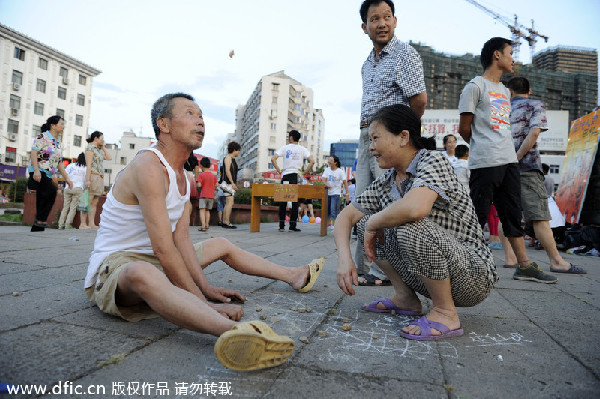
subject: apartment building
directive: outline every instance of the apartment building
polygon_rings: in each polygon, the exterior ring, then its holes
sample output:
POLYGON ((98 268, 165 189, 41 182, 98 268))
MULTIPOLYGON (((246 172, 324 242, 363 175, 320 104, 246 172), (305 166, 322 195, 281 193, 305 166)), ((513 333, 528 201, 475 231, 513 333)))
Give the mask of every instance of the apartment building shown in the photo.
MULTIPOLYGON (((288 132, 294 129, 299 131, 302 136, 299 144, 305 146, 316 160, 322 159, 325 122, 322 110, 313 108, 313 91, 287 75, 282 70, 261 78, 246 104, 238 106, 236 110, 236 132, 228 140, 233 138, 241 144, 242 150, 237 162, 241 170, 241 176, 246 178, 257 177, 262 173, 275 169, 270 160, 277 149, 287 144, 288 132)), ((225 143, 221 148, 227 148, 225 143)))
POLYGON ((81 152, 85 150, 89 121, 92 87, 92 81, 101 71, 10 28, 0 24, 0 162, 10 165, 26 166, 30 163, 29 155, 33 139, 49 116, 59 114, 65 119, 65 128, 62 139, 64 156, 70 158, 76 157, 81 152))

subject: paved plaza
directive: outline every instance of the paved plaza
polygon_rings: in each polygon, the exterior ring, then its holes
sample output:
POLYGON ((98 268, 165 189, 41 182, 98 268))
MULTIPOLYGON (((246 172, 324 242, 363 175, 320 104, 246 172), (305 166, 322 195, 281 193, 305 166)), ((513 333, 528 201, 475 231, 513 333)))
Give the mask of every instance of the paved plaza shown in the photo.
MULTIPOLYGON (((408 341, 397 333, 411 318, 362 312, 359 305, 392 294, 392 287, 357 287, 355 296, 345 296, 336 284, 337 257, 332 234, 321 238, 318 225, 300 224, 301 233, 279 233, 277 223, 262 224, 260 233, 250 233, 248 224, 233 230, 212 227, 205 233, 189 228, 194 242, 211 237, 225 237, 246 250, 288 266, 302 265, 319 256, 325 257, 325 267, 312 291, 302 295, 283 283, 239 274, 220 261, 205 270, 211 284, 236 290, 246 296, 244 321, 264 318, 277 333, 290 336, 297 346, 288 363, 275 368, 251 372, 234 372, 219 364, 212 350, 217 337, 187 331, 159 318, 132 324, 103 314, 89 303, 83 291, 83 282, 96 231, 46 229, 43 233, 30 233, 28 226, 0 227, 0 382, 12 384, 42 384, 53 395, 0 395, 0 399, 11 397, 55 397, 76 398, 107 397, 182 398, 203 397, 270 398, 588 398, 600 397, 600 258, 564 255, 567 260, 588 270, 588 275, 557 275, 560 281, 554 285, 512 280, 512 270, 502 268, 502 251, 494 251, 500 280, 489 298, 477 307, 458 309, 465 336, 436 342, 408 341), (352 325, 350 331, 341 330, 344 323, 352 325)), ((545 252, 528 249, 529 255, 547 272, 549 267, 545 252)))

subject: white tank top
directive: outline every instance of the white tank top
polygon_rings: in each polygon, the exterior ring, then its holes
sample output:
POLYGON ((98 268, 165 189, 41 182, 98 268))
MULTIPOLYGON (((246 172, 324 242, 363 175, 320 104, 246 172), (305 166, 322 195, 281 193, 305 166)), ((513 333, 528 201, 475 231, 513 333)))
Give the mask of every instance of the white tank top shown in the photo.
MULTIPOLYGON (((99 267, 107 256, 118 251, 125 251, 141 253, 153 253, 152 247, 140 206, 123 204, 115 199, 111 188, 106 198, 100 218, 100 226, 94 244, 94 248, 91 255, 85 282, 85 288, 92 286, 95 282, 99 267)), ((189 200, 190 190, 189 181, 186 177, 186 195, 180 195, 174 170, 170 166, 161 153, 154 146, 137 152, 150 151, 155 153, 167 170, 169 179, 169 188, 166 198, 166 205, 172 232, 175 230, 177 223, 183 215, 185 205, 189 200)))

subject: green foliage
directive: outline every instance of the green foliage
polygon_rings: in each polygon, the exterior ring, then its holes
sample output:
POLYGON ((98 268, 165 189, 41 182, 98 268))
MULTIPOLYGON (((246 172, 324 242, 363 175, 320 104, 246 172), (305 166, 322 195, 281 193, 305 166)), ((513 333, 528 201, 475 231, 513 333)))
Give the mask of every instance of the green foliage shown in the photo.
MULTIPOLYGON (((18 178, 16 182, 16 200, 15 202, 20 203, 24 202, 24 195, 27 189, 27 184, 28 178, 18 178)), ((13 181, 9 187, 8 197, 11 201, 15 199, 15 184, 13 181)))
POLYGON ((235 193, 234 198, 234 203, 239 204, 251 204, 251 192, 252 192, 251 188, 241 188, 235 193))
POLYGON ((0 220, 12 222, 22 222, 23 214, 4 214, 0 215, 0 220))

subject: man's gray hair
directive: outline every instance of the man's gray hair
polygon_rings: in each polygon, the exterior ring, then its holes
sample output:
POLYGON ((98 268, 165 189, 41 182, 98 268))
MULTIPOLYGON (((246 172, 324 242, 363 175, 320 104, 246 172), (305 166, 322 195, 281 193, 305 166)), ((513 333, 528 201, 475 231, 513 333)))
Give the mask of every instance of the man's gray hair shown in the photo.
POLYGON ((184 93, 179 92, 175 93, 167 94, 161 97, 154 103, 151 112, 151 116, 152 124, 157 140, 160 134, 160 130, 157 124, 157 120, 160 118, 172 118, 172 109, 173 105, 172 100, 175 98, 184 98, 193 101, 195 101, 191 95, 184 93))

